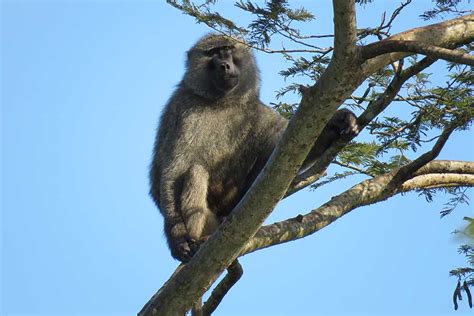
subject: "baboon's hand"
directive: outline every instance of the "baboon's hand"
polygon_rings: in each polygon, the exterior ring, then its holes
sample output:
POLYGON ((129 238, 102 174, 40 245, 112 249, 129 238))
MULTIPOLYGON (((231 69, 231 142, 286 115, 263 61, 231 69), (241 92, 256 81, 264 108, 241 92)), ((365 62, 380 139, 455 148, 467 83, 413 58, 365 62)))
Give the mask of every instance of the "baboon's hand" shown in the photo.
POLYGON ((198 251, 202 244, 203 244, 207 241, 208 237, 203 237, 198 240, 196 240, 192 239, 189 244, 191 251, 191 256, 195 256, 193 255, 198 251))
POLYGON ((191 248, 190 244, 189 242, 185 240, 177 244, 177 246, 173 254, 173 256, 182 262, 188 262, 191 258, 193 254, 191 248))
POLYGON ((357 123, 357 118, 353 112, 347 109, 343 109, 337 111, 331 119, 329 123, 331 127, 336 129, 340 135, 344 135, 353 136, 359 134, 359 127, 357 123))
POLYGON ((208 237, 203 237, 202 239, 196 240, 189 238, 179 243, 177 247, 177 251, 172 255, 176 257, 176 258, 184 263, 185 263, 189 262, 194 255, 199 249, 202 244, 207 241, 208 237))

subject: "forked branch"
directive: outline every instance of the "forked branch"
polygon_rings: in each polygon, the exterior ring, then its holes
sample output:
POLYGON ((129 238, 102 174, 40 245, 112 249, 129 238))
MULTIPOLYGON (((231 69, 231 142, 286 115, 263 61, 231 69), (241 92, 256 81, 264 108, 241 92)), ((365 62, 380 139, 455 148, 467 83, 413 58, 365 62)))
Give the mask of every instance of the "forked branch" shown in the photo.
MULTIPOLYGON (((439 47, 456 47, 460 45, 472 42, 474 39, 474 14, 470 14, 454 19, 440 23, 412 29, 392 36, 384 41, 414 41, 428 45, 433 45, 439 47)), ((406 52, 395 52, 381 55, 370 59, 364 62, 362 66, 363 72, 367 75, 371 74, 380 69, 410 54, 406 52)))
POLYGON ((333 197, 330 201, 305 215, 301 215, 294 218, 264 226, 257 233, 246 245, 242 251, 242 255, 261 249, 302 238, 312 234, 327 226, 351 211, 362 206, 370 205, 387 199, 397 194, 410 191, 429 188, 456 186, 474 187, 474 162, 448 161, 433 161, 420 169, 414 177, 389 190, 387 188, 395 175, 396 171, 363 181, 343 193, 333 197), (419 172, 424 174, 417 176, 419 172))

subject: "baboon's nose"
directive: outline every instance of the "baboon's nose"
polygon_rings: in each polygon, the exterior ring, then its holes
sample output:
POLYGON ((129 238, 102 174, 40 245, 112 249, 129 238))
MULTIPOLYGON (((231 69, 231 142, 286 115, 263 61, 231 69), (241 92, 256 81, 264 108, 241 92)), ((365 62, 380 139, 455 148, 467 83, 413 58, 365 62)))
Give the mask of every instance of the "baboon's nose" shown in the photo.
POLYGON ((228 72, 230 69, 230 64, 228 63, 222 63, 220 67, 221 69, 221 71, 226 72, 228 72))

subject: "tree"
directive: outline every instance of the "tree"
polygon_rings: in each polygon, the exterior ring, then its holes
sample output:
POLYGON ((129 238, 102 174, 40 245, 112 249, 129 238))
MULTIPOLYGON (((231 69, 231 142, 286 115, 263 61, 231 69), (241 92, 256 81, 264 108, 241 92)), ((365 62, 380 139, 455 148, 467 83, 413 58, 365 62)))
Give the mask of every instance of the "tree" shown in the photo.
MULTIPOLYGON (((291 9, 287 1, 268 1, 264 6, 245 1, 237 2, 236 7, 255 16, 253 21, 246 29, 213 11, 214 0, 199 5, 186 1, 168 1, 172 5, 218 32, 241 39, 254 48, 267 53, 280 54, 294 65, 281 73, 286 77, 302 75, 310 79, 311 85, 293 84, 282 89, 279 96, 292 92, 302 94, 298 105, 281 102, 274 104, 276 109, 291 118, 288 129, 264 170, 242 202, 234 210, 231 217, 210 239, 187 265, 181 266, 144 307, 139 315, 182 315, 198 300, 224 270, 241 255, 310 235, 358 207, 380 202, 400 193, 416 190, 430 201, 437 192, 451 193, 452 199, 441 215, 447 215, 460 203, 466 202, 466 189, 474 184, 474 162, 435 160, 453 132, 467 129, 474 116, 472 84, 474 80, 473 65, 474 15, 460 9, 460 0, 437 1, 432 10, 424 13, 423 18, 449 17, 444 21, 392 35, 390 31, 401 11, 409 7, 411 0, 404 2, 389 16, 383 16, 381 23, 372 28, 358 29, 355 20, 356 4, 370 5, 370 1, 333 1, 334 21, 334 34, 322 35, 306 35, 292 25, 296 23, 311 22, 314 16, 303 8, 291 9), (368 178, 307 214, 262 227, 263 222, 279 200, 309 185, 316 187, 357 174, 363 174, 368 178), (336 109, 343 104, 359 111, 358 123, 370 133, 372 139, 363 142, 343 136, 308 170, 301 174, 297 172, 312 144, 336 109), (445 61, 450 73, 450 80, 443 86, 432 86, 424 70, 437 61, 445 61), (379 117, 393 102, 405 102, 412 112, 406 117, 391 116, 379 117), (344 167, 346 171, 324 177, 326 169, 331 162, 344 167), (280 50, 271 47, 274 37, 287 39, 285 48, 280 50), (430 149, 412 159, 407 157, 428 144, 430 149), (330 38, 334 44, 326 47, 316 44, 330 38)), ((453 270, 453 274, 466 280, 466 285, 456 287, 454 298, 458 299, 461 289, 469 293, 469 287, 473 285, 472 268, 453 270)), ((463 251, 472 258, 472 247, 466 245, 463 251)), ((220 284, 227 290, 225 277, 220 284)))

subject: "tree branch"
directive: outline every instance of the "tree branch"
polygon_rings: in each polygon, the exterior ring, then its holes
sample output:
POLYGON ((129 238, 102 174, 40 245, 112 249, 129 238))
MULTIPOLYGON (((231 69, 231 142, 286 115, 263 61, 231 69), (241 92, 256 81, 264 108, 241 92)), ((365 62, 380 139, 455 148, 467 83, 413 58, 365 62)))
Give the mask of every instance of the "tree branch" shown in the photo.
POLYGON ((461 161, 447 160, 437 160, 429 163, 417 170, 415 173, 416 176, 421 175, 435 173, 450 173, 469 174, 474 175, 474 162, 461 161))
POLYGON ((445 128, 440 136, 434 145, 431 150, 423 154, 416 159, 405 165, 399 168, 389 184, 387 186, 389 190, 400 185, 404 182, 413 177, 414 173, 428 163, 436 158, 439 154, 454 130, 454 125, 449 127, 445 128))
POLYGON ((243 273, 242 267, 237 259, 228 267, 228 272, 222 280, 216 287, 212 292, 209 298, 203 306, 203 315, 207 316, 211 314, 218 306, 224 297, 233 285, 239 280, 243 273))
POLYGON ((401 185, 400 191, 403 192, 424 188, 431 188, 451 186, 474 186, 474 174, 465 174, 443 173, 439 173, 437 174, 428 174, 417 176, 412 179, 408 180, 401 185))
POLYGON ((361 125, 365 127, 379 114, 384 111, 397 95, 400 90, 405 82, 415 75, 419 73, 433 64, 437 60, 430 57, 426 57, 419 62, 415 64, 395 75, 384 93, 378 96, 377 99, 369 103, 366 110, 362 113, 358 120, 361 125))
POLYGON ((364 60, 370 59, 383 54, 397 52, 405 52, 421 54, 452 62, 474 66, 474 56, 460 52, 462 51, 453 50, 416 41, 392 40, 384 40, 370 44, 361 48, 360 57, 364 60))
MULTIPOLYGON (((385 40, 416 41, 430 45, 433 45, 441 47, 454 47, 474 41, 474 14, 471 14, 440 23, 412 29, 395 35, 385 40)), ((364 74, 369 75, 389 64, 402 58, 408 55, 408 53, 390 53, 378 56, 367 61, 361 60, 362 64, 362 70, 364 74)))
POLYGON ((327 203, 305 215, 300 215, 294 218, 272 224, 261 228, 258 232, 246 245, 242 251, 242 255, 261 249, 305 237, 314 233, 330 224, 344 215, 357 208, 385 200, 397 194, 413 190, 443 186, 474 186, 474 162, 450 161, 432 161, 420 169, 420 173, 441 171, 444 173, 429 173, 417 176, 388 191, 389 186, 398 170, 359 183, 348 190, 334 197, 327 203))
POLYGON ((356 18, 355 4, 354 0, 333 0, 334 24, 334 31, 335 35, 334 42, 334 60, 343 63, 349 63, 353 61, 357 53, 356 48, 357 35, 356 18))

